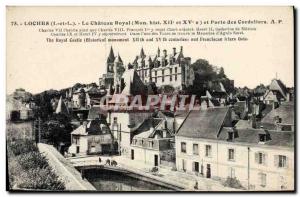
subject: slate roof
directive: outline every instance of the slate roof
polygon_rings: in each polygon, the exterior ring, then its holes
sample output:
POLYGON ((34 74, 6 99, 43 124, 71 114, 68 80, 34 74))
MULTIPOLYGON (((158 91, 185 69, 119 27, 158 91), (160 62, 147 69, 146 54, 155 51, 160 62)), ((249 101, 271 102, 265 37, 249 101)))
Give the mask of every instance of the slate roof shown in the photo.
POLYGON ((140 78, 137 73, 134 69, 129 69, 124 72, 122 77, 124 80, 125 86, 123 90, 122 89, 122 94, 127 95, 132 95, 141 94, 145 92, 145 88, 144 84, 140 78))
MULTIPOLYGON (((240 129, 245 129, 252 128, 251 121, 249 120, 240 120, 235 124, 235 128, 240 129)), ((277 128, 277 126, 273 123, 266 123, 258 121, 256 123, 256 128, 261 128, 261 127, 268 130, 276 130, 277 128)))
POLYGON ((287 90, 286 86, 283 84, 281 80, 277 79, 273 79, 271 82, 269 89, 271 90, 275 90, 279 91, 284 98, 286 98, 287 90))
POLYGON ((270 111, 262 120, 262 122, 273 123, 274 123, 274 119, 276 116, 280 116, 278 117, 281 118, 282 122, 280 123, 282 124, 294 125, 294 104, 291 102, 287 102, 289 103, 283 103, 277 108, 270 111))
POLYGON ((58 104, 55 111, 56 114, 63 114, 68 115, 69 113, 69 111, 65 103, 62 99, 62 95, 59 100, 58 104))
POLYGON ((115 57, 112 46, 111 46, 109 55, 107 59, 107 63, 113 63, 115 61, 115 57))
MULTIPOLYGON (((271 140, 265 141, 264 145, 284 147, 294 147, 294 134, 295 133, 286 131, 282 132, 278 131, 267 131, 270 135, 271 140)), ((246 129, 237 129, 238 137, 236 138, 232 141, 229 143, 236 143, 234 142, 244 143, 255 144, 259 144, 259 137, 258 137, 260 133, 264 132, 264 130, 260 129, 255 129, 250 128, 246 129)), ((232 131, 232 128, 224 127, 221 131, 218 140, 227 141, 228 137, 228 131, 232 131)))
POLYGON ((173 136, 173 133, 168 129, 163 128, 159 125, 163 124, 164 120, 161 118, 149 118, 145 120, 144 121, 135 131, 137 134, 133 137, 136 138, 154 138, 155 136, 159 136, 157 137, 161 138, 163 137, 163 131, 166 131, 167 133, 167 138, 169 138, 173 136), (152 127, 154 129, 149 129, 152 127))
POLYGON ((268 113, 272 111, 273 107, 272 104, 266 104, 265 107, 261 112, 262 117, 265 117, 268 113))
POLYGON ((238 121, 235 125, 236 128, 239 129, 251 128, 251 122, 248 120, 238 120, 238 121))
POLYGON ((134 133, 137 135, 141 134, 143 137, 143 135, 147 135, 148 134, 143 134, 141 133, 148 132, 152 126, 154 129, 157 126, 163 121, 161 118, 148 118, 146 119, 145 119, 141 125, 134 130, 134 133))
POLYGON ((179 129, 178 130, 177 135, 179 136, 195 138, 199 138, 216 139, 219 132, 222 126, 228 112, 229 112, 229 108, 227 107, 223 107, 221 108, 209 108, 205 110, 197 111, 190 111, 186 118, 179 129))
POLYGON ((234 108, 233 109, 236 114, 242 119, 246 118, 247 114, 246 109, 246 105, 247 105, 246 101, 238 101, 234 104, 234 108))
POLYGON ((106 116, 107 112, 105 110, 101 110, 100 106, 95 106, 91 107, 90 111, 89 109, 88 118, 86 119, 93 120, 99 118, 101 115, 106 116))
POLYGON ((70 134, 77 135, 96 135, 111 134, 110 130, 105 120, 97 119, 96 120, 92 120, 90 121, 85 125, 81 125, 70 134))

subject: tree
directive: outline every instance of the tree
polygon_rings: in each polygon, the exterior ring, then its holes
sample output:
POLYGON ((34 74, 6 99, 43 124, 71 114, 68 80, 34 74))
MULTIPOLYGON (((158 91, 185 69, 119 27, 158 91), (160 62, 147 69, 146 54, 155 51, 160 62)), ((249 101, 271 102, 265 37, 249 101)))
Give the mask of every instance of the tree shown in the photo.
POLYGON ((165 85, 161 87, 160 87, 158 91, 159 93, 164 94, 170 94, 174 93, 175 90, 173 86, 169 85, 165 85))
POLYGON ((208 61, 203 59, 202 59, 195 60, 197 61, 190 66, 193 68, 195 74, 197 75, 198 79, 195 80, 207 81, 215 79, 217 74, 214 70, 212 65, 210 65, 208 61))
POLYGON ((207 89, 209 89, 209 83, 213 81, 228 80, 229 80, 225 74, 224 68, 222 66, 219 70, 217 66, 215 66, 211 65, 207 60, 203 59, 199 59, 191 65, 191 66, 194 71, 195 75, 195 79, 193 85, 189 87, 187 91, 191 94, 195 94, 199 96, 204 95, 207 89))
POLYGON ((221 67, 219 72, 217 76, 219 79, 226 78, 228 77, 225 75, 224 69, 225 68, 221 67))
POLYGON ((66 145, 70 144, 71 138, 71 133, 73 129, 69 118, 63 114, 53 114, 49 121, 45 122, 44 124, 44 128, 42 132, 42 139, 46 140, 48 144, 49 143, 52 144, 56 147, 58 148, 60 145, 62 143, 66 145))

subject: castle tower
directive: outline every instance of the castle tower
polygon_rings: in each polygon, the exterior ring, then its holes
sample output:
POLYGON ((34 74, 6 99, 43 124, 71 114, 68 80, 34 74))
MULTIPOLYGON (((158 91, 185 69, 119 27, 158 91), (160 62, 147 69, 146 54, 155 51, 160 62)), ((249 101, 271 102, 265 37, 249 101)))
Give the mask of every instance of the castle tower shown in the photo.
POLYGON ((113 69, 114 75, 114 81, 115 91, 119 90, 119 84, 120 86, 119 81, 120 73, 118 73, 118 71, 119 67, 123 66, 123 62, 119 54, 118 54, 117 58, 116 56, 113 66, 114 65, 113 69))
POLYGON ((142 46, 140 53, 140 58, 144 58, 146 56, 144 51, 142 46))
POLYGON ((107 62, 106 73, 111 72, 113 73, 114 72, 113 70, 113 66, 115 59, 115 58, 112 46, 111 46, 109 55, 107 59, 107 62))

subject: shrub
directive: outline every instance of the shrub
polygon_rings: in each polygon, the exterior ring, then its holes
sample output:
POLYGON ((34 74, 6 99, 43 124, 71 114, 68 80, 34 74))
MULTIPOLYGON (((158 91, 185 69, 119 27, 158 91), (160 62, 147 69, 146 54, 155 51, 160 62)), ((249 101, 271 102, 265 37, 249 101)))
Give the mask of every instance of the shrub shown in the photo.
POLYGON ((26 174, 24 172, 22 176, 21 174, 22 179, 19 183, 18 186, 21 188, 33 189, 50 190, 63 190, 65 189, 64 185, 58 177, 53 173, 51 168, 49 167, 44 168, 29 169, 26 174))
POLYGON ((155 173, 158 172, 158 167, 153 167, 151 170, 151 172, 155 173))
POLYGON ((23 154, 34 151, 38 151, 38 148, 35 146, 33 141, 31 140, 25 139, 27 140, 20 140, 9 142, 8 141, 7 147, 8 145, 14 155, 17 156, 21 154, 23 154))
POLYGON ((38 150, 33 141, 27 140, 19 140, 11 142, 11 141, 7 143, 8 169, 9 179, 9 189, 26 189, 49 190, 64 190, 65 188, 64 184, 59 178, 52 170, 52 169, 48 164, 48 162, 46 158, 38 152, 38 150))
POLYGON ((235 177, 234 178, 228 177, 227 178, 223 185, 226 187, 229 187, 239 189, 244 189, 244 188, 241 184, 239 180, 235 177))
POLYGON ((33 168, 44 168, 48 166, 47 159, 38 152, 31 152, 23 154, 22 154, 18 156, 17 155, 17 159, 22 167, 26 170, 33 168))

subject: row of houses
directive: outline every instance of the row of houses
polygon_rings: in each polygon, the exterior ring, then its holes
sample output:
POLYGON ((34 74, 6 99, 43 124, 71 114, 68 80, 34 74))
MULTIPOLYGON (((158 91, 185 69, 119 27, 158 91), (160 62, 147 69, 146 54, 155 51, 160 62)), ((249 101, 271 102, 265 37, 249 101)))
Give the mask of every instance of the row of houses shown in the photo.
MULTIPOLYGON (((251 92, 245 88, 239 90, 234 94, 227 89, 234 85, 229 80, 228 85, 221 81, 214 82, 199 102, 200 110, 182 111, 159 110, 153 111, 136 111, 122 110, 106 111, 96 102, 88 105, 80 99, 87 98, 86 94, 91 89, 74 91, 71 101, 74 112, 74 103, 78 102, 81 106, 85 106, 86 118, 79 116, 80 125, 71 133, 72 144, 68 152, 74 156, 90 154, 116 154, 139 163, 154 166, 160 166, 209 179, 224 180, 229 178, 238 180, 243 188, 250 190, 292 190, 294 186, 294 113, 293 90, 286 88, 280 80, 274 78, 268 88, 259 88, 251 92)), ((174 49, 174 54, 168 56, 165 51, 161 58, 159 50, 154 57, 146 56, 143 49, 130 68, 126 70, 119 55, 115 57, 112 48, 107 61, 107 72, 100 80, 100 85, 104 89, 93 87, 94 91, 99 92, 99 97, 111 94, 110 100, 104 104, 112 106, 119 104, 115 98, 119 94, 128 96, 141 95, 148 95, 152 89, 144 84, 150 80, 155 81, 155 70, 163 67, 168 69, 177 64, 179 60, 183 58, 182 49, 177 53, 174 49)))

